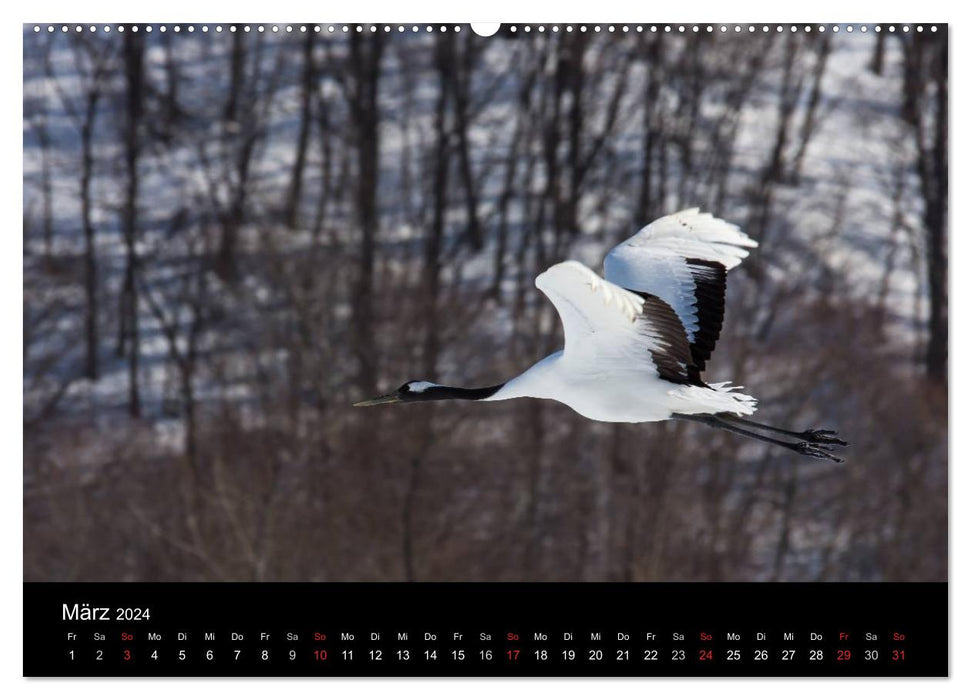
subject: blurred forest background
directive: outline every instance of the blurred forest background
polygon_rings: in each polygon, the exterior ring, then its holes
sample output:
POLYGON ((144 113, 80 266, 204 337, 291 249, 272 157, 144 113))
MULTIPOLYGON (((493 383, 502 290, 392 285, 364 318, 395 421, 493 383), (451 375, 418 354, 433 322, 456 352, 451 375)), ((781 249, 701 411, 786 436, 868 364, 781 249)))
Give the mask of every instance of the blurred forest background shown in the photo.
POLYGON ((465 27, 301 31, 301 26, 140 28, 36 31, 24 26, 24 567, 27 580, 945 580, 947 568, 947 31, 777 32, 690 32, 535 26, 482 39, 465 27), (706 377, 735 380, 760 399, 762 421, 796 427, 835 427, 852 442, 844 466, 818 462, 686 423, 611 425, 588 422, 561 405, 538 401, 352 409, 349 404, 417 378, 466 385, 491 384, 517 374, 562 342, 554 309, 532 285, 536 273, 569 256, 599 269, 605 250, 660 215, 695 205, 742 226, 762 246, 729 280, 726 327, 706 377))

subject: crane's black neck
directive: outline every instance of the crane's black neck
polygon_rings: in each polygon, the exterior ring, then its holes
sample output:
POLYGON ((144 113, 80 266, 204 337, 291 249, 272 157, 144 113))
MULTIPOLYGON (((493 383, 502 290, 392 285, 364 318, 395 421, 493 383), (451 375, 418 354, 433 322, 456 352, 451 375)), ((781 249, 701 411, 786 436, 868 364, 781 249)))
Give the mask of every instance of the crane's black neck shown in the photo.
POLYGON ((482 400, 490 398, 498 392, 506 383, 480 388, 473 388, 453 387, 436 385, 430 386, 419 392, 412 391, 404 392, 400 394, 403 401, 464 400, 482 400))

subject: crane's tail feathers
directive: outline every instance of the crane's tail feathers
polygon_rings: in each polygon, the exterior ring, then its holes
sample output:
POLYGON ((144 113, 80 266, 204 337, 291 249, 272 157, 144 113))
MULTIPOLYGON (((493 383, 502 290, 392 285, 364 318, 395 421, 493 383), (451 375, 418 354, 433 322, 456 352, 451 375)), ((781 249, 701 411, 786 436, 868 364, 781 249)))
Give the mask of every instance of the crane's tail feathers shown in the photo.
POLYGON ((676 392, 679 398, 684 399, 687 406, 683 409, 679 408, 678 413, 688 414, 697 413, 728 413, 740 416, 754 414, 756 410, 757 399, 751 396, 736 392, 742 386, 734 386, 729 382, 721 382, 702 386, 688 386, 679 388, 676 392))

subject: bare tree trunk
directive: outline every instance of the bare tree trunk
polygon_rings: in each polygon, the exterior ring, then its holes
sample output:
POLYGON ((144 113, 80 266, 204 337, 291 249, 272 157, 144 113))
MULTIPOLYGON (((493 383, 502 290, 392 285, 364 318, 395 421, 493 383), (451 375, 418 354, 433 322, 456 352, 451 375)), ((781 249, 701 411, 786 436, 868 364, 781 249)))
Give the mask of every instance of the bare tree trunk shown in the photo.
POLYGON ((652 201, 652 173, 655 149, 657 122, 657 114, 659 109, 658 98, 660 89, 661 55, 662 35, 645 37, 646 47, 645 53, 647 67, 645 96, 642 115, 642 146, 643 160, 641 181, 636 208, 635 225, 639 227, 646 225, 653 218, 660 203, 652 201))
POLYGON ((311 108, 316 78, 316 71, 313 54, 315 33, 308 30, 304 47, 304 63, 301 94, 301 109, 300 126, 287 203, 285 212, 287 225, 291 227, 296 226, 299 218, 299 207, 302 191, 305 160, 311 125, 311 108))
POLYGON ((180 75, 179 64, 173 42, 178 39, 169 33, 161 33, 160 38, 165 50, 166 76, 166 89, 164 97, 165 115, 163 130, 167 140, 171 140, 177 131, 182 114, 179 107, 179 83, 180 75))
POLYGON ((876 32, 876 40, 873 55, 870 64, 870 70, 877 75, 883 75, 885 50, 887 31, 876 32))
POLYGON ((424 296, 425 334, 423 352, 423 370, 426 376, 435 376, 439 351, 439 316, 438 311, 441 269, 441 256, 448 202, 448 177, 450 160, 449 132, 447 103, 454 55, 451 34, 445 34, 438 40, 436 50, 436 64, 440 77, 440 89, 435 112, 435 137, 432 191, 433 211, 431 227, 425 241, 424 260, 424 296))
POLYGON ((780 88, 779 117, 776 130, 776 136, 769 164, 764 175, 765 181, 781 182, 783 178, 785 159, 784 154, 789 141, 789 136, 792 119, 802 87, 802 81, 801 74, 798 78, 794 78, 796 58, 799 52, 799 40, 793 35, 786 44, 784 72, 780 88))
POLYGON ((530 107, 530 98, 536 77, 536 70, 530 70, 524 78, 518 94, 515 125, 506 160, 503 187, 498 204, 499 216, 492 286, 490 292, 493 298, 500 299, 501 285, 505 276, 506 264, 505 260, 508 247, 509 219, 510 204, 515 194, 516 178, 525 130, 524 123, 528 118, 530 107))
POLYGON ((944 385, 947 380, 948 337, 947 316, 947 244, 946 237, 948 180, 947 139, 948 65, 946 36, 902 36, 904 50, 903 117, 911 125, 917 156, 917 166, 924 203, 923 219, 926 237, 927 276, 930 306, 928 324, 929 336, 925 357, 926 370, 929 378, 944 385))
POLYGON ((831 47, 830 36, 825 34, 818 37, 817 57, 813 72, 812 85, 808 103, 800 132, 800 142, 790 170, 790 183, 798 185, 800 179, 803 162, 810 141, 816 128, 817 114, 822 92, 822 83, 831 47))
POLYGON ((236 243, 242 218, 251 157, 256 138, 257 126, 254 121, 252 105, 245 101, 241 104, 245 80, 246 48, 244 34, 240 29, 234 33, 230 61, 230 82, 229 93, 223 111, 223 146, 225 150, 235 149, 235 170, 236 180, 232 184, 231 200, 228 209, 221 217, 222 232, 215 262, 215 270, 222 279, 229 281, 235 280, 236 243))
POLYGON ((53 205, 52 184, 50 162, 50 139, 46 115, 36 121, 35 129, 37 134, 41 152, 41 181, 42 197, 44 254, 49 258, 53 252, 53 205))
POLYGON ((80 193, 82 221, 85 244, 84 262, 86 307, 85 312, 85 376, 95 381, 99 376, 98 287, 98 276, 95 231, 91 215, 91 182, 93 166, 92 138, 100 93, 96 88, 88 92, 85 115, 81 130, 82 164, 80 193))
POLYGON ((242 87, 246 56, 242 26, 236 25, 237 30, 233 34, 230 62, 230 84, 226 103, 223 110, 223 119, 227 122, 235 122, 237 118, 237 111, 242 87))
POLYGON ((141 414, 141 402, 139 388, 140 341, 139 337, 138 298, 136 279, 138 261, 136 245, 137 241, 139 182, 138 164, 140 149, 139 129, 142 113, 144 43, 140 34, 129 31, 124 34, 123 47, 127 92, 127 110, 124 139, 125 143, 124 160, 127 179, 123 215, 123 228, 126 251, 126 266, 123 293, 124 305, 123 314, 128 319, 125 325, 127 334, 129 401, 129 411, 132 417, 138 418, 141 414))
MULTIPOLYGON (((768 162, 762 171, 760 178, 752 193, 749 218, 746 230, 763 245, 767 242, 775 191, 775 184, 783 181, 786 168, 786 152, 789 142, 793 116, 802 87, 802 76, 796 76, 796 59, 798 55, 800 38, 791 34, 785 43, 783 73, 780 84, 778 115, 775 138, 768 162)), ((756 254, 748 266, 748 270, 758 282, 763 279, 759 264, 760 258, 756 254)), ((763 325, 762 333, 768 332, 768 325, 763 325)))
POLYGON ((587 165, 583 147, 583 137, 585 124, 583 98, 585 82, 585 73, 583 63, 587 42, 585 34, 577 34, 566 38, 565 55, 560 60, 565 63, 567 88, 570 99, 567 128, 568 160, 570 176, 568 185, 569 189, 567 197, 561 208, 560 214, 563 228, 572 236, 579 234, 578 210, 582 184, 587 165))
POLYGON ((688 37, 676 69, 678 104, 675 113, 679 115, 678 128, 672 143, 680 153, 681 163, 675 208, 679 208, 694 198, 688 188, 693 184, 695 135, 705 86, 704 65, 701 59, 700 41, 703 39, 697 35, 688 37))
POLYGON ((465 193, 466 215, 467 225, 466 238, 475 252, 481 250, 484 244, 478 213, 478 197, 472 167, 471 149, 468 138, 469 122, 468 106, 471 75, 474 67, 474 38, 470 32, 461 61, 456 58, 454 34, 448 33, 441 38, 446 42, 445 50, 448 58, 444 66, 453 98, 454 114, 454 131, 457 136, 459 163, 459 171, 465 193))
POLYGON ((361 232, 357 275, 353 308, 353 341, 358 363, 357 384, 363 391, 373 389, 376 378, 376 353, 373 336, 373 297, 376 238, 378 225, 377 194, 379 171, 379 134, 380 116, 377 96, 380 76, 380 66, 384 43, 380 33, 366 38, 354 32, 350 40, 350 56, 349 61, 351 85, 349 99, 355 149, 357 153, 358 173, 355 195, 358 222, 361 232))
POLYGON ((565 88, 565 69, 562 63, 558 63, 552 81, 552 86, 545 91, 544 107, 550 109, 543 126, 543 149, 546 187, 540 205, 537 219, 535 239, 537 255, 536 272, 549 265, 552 257, 545 248, 543 235, 546 223, 551 218, 553 225, 553 242, 554 250, 558 249, 563 233, 560 205, 562 197, 560 171, 560 160, 558 152, 561 139, 560 129, 562 96, 565 88))
POLYGON ((947 123, 948 107, 948 62, 946 41, 941 41, 939 47, 939 62, 933 77, 936 88, 936 104, 933 136, 932 161, 926 168, 934 174, 929 177, 921 177, 925 182, 925 200, 927 204, 924 217, 928 235, 928 272, 930 295, 930 338, 927 351, 927 366, 929 375, 941 384, 946 384, 948 371, 948 340, 947 243, 946 236, 947 214, 948 175, 947 149, 948 133, 947 123))

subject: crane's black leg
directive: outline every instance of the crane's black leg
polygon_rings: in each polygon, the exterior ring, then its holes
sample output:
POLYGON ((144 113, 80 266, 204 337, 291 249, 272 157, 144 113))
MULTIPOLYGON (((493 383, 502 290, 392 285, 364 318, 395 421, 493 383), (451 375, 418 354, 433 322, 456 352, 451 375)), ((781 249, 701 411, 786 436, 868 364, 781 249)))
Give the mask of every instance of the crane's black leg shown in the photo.
POLYGON ((791 442, 770 437, 747 430, 724 420, 720 415, 700 414, 672 414, 674 418, 696 422, 754 439, 783 447, 801 454, 819 459, 827 459, 841 464, 843 459, 831 454, 832 447, 827 445, 808 441, 791 442))
POLYGON ((830 444, 842 446, 847 446, 847 442, 837 437, 837 431, 812 429, 801 432, 792 431, 756 422, 728 413, 721 413, 716 416, 724 421, 769 431, 801 439, 811 443, 822 444, 830 444))

